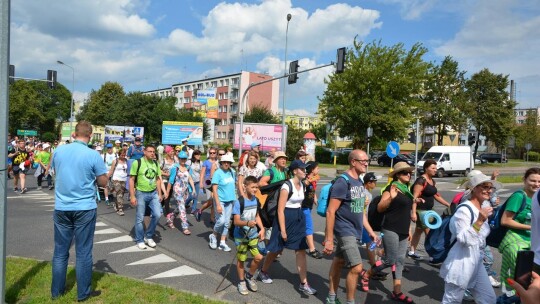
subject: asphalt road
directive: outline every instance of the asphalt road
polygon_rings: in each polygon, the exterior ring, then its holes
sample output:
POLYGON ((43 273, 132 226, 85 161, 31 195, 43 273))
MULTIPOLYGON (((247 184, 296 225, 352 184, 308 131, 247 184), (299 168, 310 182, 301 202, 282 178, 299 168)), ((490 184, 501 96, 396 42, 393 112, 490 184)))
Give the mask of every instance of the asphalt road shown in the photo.
MULTIPOLYGON (((330 257, 319 260, 308 257, 308 279, 311 285, 319 291, 315 296, 306 296, 297 290, 299 279, 296 273, 295 257, 292 251, 285 251, 282 257, 274 263, 269 272, 274 281, 271 285, 258 282, 259 291, 243 297, 236 291, 236 268, 232 267, 225 281, 218 292, 214 292, 233 259, 234 250, 228 253, 209 249, 208 236, 211 230, 209 223, 209 213, 203 214, 203 221, 197 223, 192 216, 188 216, 192 236, 185 236, 177 229, 171 230, 164 227, 165 219, 161 218, 154 240, 158 245, 156 250, 141 250, 134 248, 135 244, 132 239, 135 210, 129 207, 125 208, 126 215, 120 218, 113 209, 102 203, 98 207, 98 224, 96 228, 94 251, 94 266, 96 270, 109 272, 149 282, 167 285, 177 289, 198 293, 212 298, 243 303, 316 303, 324 301, 328 290, 328 273, 331 262, 330 257)), ((51 260, 54 246, 52 216, 54 205, 53 191, 45 190, 36 190, 34 177, 30 177, 28 187, 30 191, 22 195, 12 191, 12 180, 8 181, 7 254, 44 260, 51 260)), ((418 303, 439 303, 443 294, 443 281, 438 275, 438 269, 431 266, 424 261, 415 261, 407 258, 405 263, 410 272, 404 273, 403 291, 410 296, 418 303)), ((356 303, 394 303, 388 298, 392 288, 391 276, 387 281, 371 281, 369 293, 357 291, 356 303)), ((455 182, 456 178, 437 179, 437 185, 444 198, 450 200, 458 191, 455 182)), ((315 237, 317 248, 321 249, 325 221, 313 211, 315 237)), ((514 191, 520 188, 520 185, 508 185, 500 194, 502 202, 514 191)), ((345 272, 337 296, 344 301, 345 272)), ((500 269, 500 255, 495 248, 495 271, 500 269)), ((330 180, 324 177, 319 184, 319 188, 330 180)), ((442 205, 437 205, 435 209, 442 213, 442 205)), ((73 248, 70 262, 74 262, 73 248)), ((364 259, 366 253, 361 249, 364 259)), ((233 243, 229 241, 229 245, 233 248, 233 243)), ((423 247, 418 250, 423 254, 423 247)))

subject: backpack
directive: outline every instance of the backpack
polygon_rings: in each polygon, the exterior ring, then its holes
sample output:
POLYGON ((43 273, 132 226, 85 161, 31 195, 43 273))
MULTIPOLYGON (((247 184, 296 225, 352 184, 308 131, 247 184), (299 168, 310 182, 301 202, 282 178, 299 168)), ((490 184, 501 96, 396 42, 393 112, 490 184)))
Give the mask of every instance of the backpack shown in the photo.
POLYGON ((244 159, 247 154, 248 156, 249 151, 244 151, 241 155, 239 160, 238 167, 238 168, 242 168, 240 167, 244 166, 244 159))
POLYGON ((338 178, 342 178, 346 180, 349 192, 351 187, 349 178, 345 174, 341 174, 341 175, 332 180, 330 184, 328 184, 321 188, 321 189, 317 202, 317 214, 323 217, 326 217, 326 213, 328 206, 331 190, 332 187, 335 182, 338 178))
MULTIPOLYGON (((444 262, 450 250, 455 244, 457 242, 457 238, 452 241, 452 234, 450 230, 450 221, 453 215, 443 219, 440 227, 436 229, 431 229, 426 237, 424 245, 426 251, 430 257, 430 262, 436 264, 444 262)), ((465 204, 461 204, 457 206, 456 210, 463 206, 469 209, 471 213, 471 225, 473 224, 474 218, 474 213, 472 209, 469 205, 465 204)))
MULTIPOLYGON (((235 228, 234 221, 234 215, 231 215, 231 223, 229 231, 229 237, 233 239, 234 239, 234 232, 235 228)), ((240 208, 240 216, 243 214, 245 205, 245 198, 242 196, 241 195, 238 199, 239 204, 240 208)), ((258 198, 256 196, 255 198, 257 202, 257 210, 259 211, 261 208, 260 202, 258 198)), ((257 226, 254 227, 257 228, 257 226)))
MULTIPOLYGON (((290 189, 287 200, 291 198, 293 191, 293 186, 290 180, 284 180, 279 182, 273 183, 264 187, 261 187, 261 193, 268 194, 264 206, 263 205, 259 211, 259 214, 263 225, 265 228, 269 228, 273 226, 274 219, 276 218, 278 204, 279 198, 281 191, 281 187, 285 182, 290 189)), ((301 188, 304 188, 303 183, 301 188)))
POLYGON ((368 222, 371 227, 373 231, 381 231, 382 224, 384 220, 385 213, 378 212, 377 207, 382 197, 382 195, 377 195, 370 203, 369 201, 368 210, 368 222))
MULTIPOLYGON (((492 217, 489 220, 489 224, 491 229, 490 233, 486 239, 486 244, 497 249, 505 236, 508 229, 509 228, 501 225, 501 219, 505 211, 508 200, 508 198, 494 213, 492 217)), ((526 199, 527 195, 521 191, 523 195, 522 203, 518 211, 514 215, 512 219, 515 220, 518 214, 524 210, 526 206, 526 199)))

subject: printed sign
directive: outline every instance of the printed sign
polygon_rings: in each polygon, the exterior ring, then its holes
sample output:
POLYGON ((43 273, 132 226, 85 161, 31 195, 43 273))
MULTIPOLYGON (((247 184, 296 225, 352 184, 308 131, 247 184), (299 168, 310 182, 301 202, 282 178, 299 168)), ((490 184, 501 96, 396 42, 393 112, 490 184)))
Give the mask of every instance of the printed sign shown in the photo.
POLYGON ((201 104, 206 104, 211 99, 216 99, 216 90, 214 89, 212 90, 198 90, 197 93, 196 98, 198 103, 199 102, 201 104))
POLYGON ((144 127, 130 126, 119 126, 105 125, 105 133, 104 138, 105 142, 119 140, 129 142, 134 142, 135 137, 139 137, 144 140, 144 127))
MULTIPOLYGON (((242 150, 250 149, 253 142, 256 141, 261 144, 260 150, 268 151, 274 148, 281 151, 282 129, 282 125, 278 124, 266 124, 244 123, 242 132, 240 132, 240 124, 236 122, 234 129, 234 143, 233 145, 235 149, 239 149, 239 133, 242 137, 242 150)), ((285 140, 287 135, 287 127, 285 130, 285 140)))
POLYGON ((198 146, 202 145, 203 133, 203 122, 185 122, 167 121, 163 121, 162 130, 162 144, 178 145, 182 144, 182 139, 188 138, 188 145, 198 146))

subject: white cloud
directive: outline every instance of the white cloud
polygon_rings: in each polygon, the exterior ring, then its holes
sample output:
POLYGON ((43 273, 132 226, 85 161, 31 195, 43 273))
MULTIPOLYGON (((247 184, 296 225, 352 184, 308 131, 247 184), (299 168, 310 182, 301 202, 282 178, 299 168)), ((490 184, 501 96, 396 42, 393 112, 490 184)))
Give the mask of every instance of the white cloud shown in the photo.
POLYGON ((437 4, 438 0, 380 0, 380 2, 391 4, 396 4, 401 6, 400 15, 406 20, 413 20, 418 19, 424 14, 432 9, 437 4))

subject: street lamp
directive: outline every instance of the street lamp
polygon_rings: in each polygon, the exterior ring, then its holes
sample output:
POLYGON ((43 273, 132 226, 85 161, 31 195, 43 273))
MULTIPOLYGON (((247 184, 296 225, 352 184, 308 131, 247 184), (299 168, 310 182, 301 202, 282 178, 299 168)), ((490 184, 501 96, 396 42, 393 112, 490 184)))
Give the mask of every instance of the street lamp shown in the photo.
POLYGON ((72 95, 70 111, 70 137, 73 132, 73 113, 74 101, 74 97, 75 75, 75 71, 73 67, 59 60, 57 60, 57 63, 61 65, 63 65, 72 69, 72 95))
MULTIPOLYGON (((285 78, 283 78, 283 85, 282 106, 282 151, 285 152, 285 147, 286 143, 285 136, 285 86, 286 88, 285 78)), ((286 18, 287 20, 286 32, 285 47, 284 77, 287 73, 287 58, 288 36, 288 31, 289 23, 292 17, 292 15, 288 13, 286 18)))

